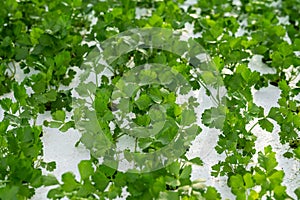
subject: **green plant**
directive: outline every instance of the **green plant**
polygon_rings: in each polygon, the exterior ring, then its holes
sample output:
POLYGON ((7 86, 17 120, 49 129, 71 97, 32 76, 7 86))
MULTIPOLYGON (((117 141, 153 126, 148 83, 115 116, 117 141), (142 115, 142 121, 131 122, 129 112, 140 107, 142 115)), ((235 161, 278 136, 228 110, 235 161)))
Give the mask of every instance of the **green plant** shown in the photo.
MULTIPOLYGON (((180 30, 188 23, 194 24, 194 33, 202 36, 194 39, 208 52, 220 73, 227 92, 225 106, 215 107, 205 111, 201 119, 202 123, 208 127, 220 129, 221 133, 215 150, 220 154, 225 153, 225 158, 212 167, 212 176, 227 176, 227 184, 237 199, 282 199, 293 198, 285 192, 288 186, 281 185, 286 172, 277 169, 275 154, 270 146, 265 147, 264 152, 258 152, 258 165, 251 166, 253 156, 257 153, 255 147, 256 137, 253 132, 254 127, 258 126, 274 135, 274 123, 280 126, 279 136, 282 147, 291 147, 282 155, 299 163, 300 157, 299 132, 300 128, 299 96, 300 84, 295 82, 299 76, 300 52, 299 18, 299 0, 283 0, 279 3, 270 5, 273 1, 240 0, 240 5, 230 0, 199 1, 194 5, 188 7, 185 13, 180 7, 185 1, 150 1, 110 0, 106 1, 88 0, 6 0, 0 2, 0 96, 0 105, 4 114, 0 124, 0 199, 29 199, 35 194, 35 189, 44 186, 55 186, 48 193, 48 199, 60 199, 64 197, 71 199, 113 199, 121 195, 124 187, 128 193, 127 199, 222 199, 222 193, 211 186, 207 186, 203 180, 194 181, 190 179, 193 165, 203 165, 200 156, 189 160, 183 155, 164 168, 148 173, 138 173, 122 172, 101 164, 92 152, 92 159, 81 161, 78 166, 80 177, 78 181, 70 171, 63 174, 61 183, 55 176, 42 174, 42 168, 51 173, 55 168, 55 162, 44 162, 43 157, 43 145, 41 139, 45 127, 58 128, 62 133, 76 127, 74 116, 66 119, 66 113, 74 114, 78 111, 72 105, 72 92, 79 90, 90 99, 86 89, 97 94, 92 101, 97 108, 96 115, 98 121, 111 141, 116 141, 125 134, 117 125, 112 134, 109 125, 114 121, 112 113, 116 108, 112 98, 114 87, 130 69, 130 62, 138 66, 147 63, 165 64, 181 74, 195 90, 204 86, 193 78, 191 61, 161 49, 140 49, 126 53, 110 64, 113 66, 112 77, 101 76, 97 84, 81 84, 76 90, 68 87, 76 75, 75 66, 84 71, 83 77, 90 72, 83 62, 95 47, 93 41, 102 42, 119 33, 136 28, 159 27, 180 30), (277 107, 272 107, 268 113, 254 103, 252 90, 261 88, 272 85, 282 90, 277 107), (264 63, 276 72, 273 74, 263 74, 249 69, 248 64, 253 55, 261 55, 264 63), (37 116, 49 111, 53 119, 37 125, 37 116), (152 15, 136 19, 136 8, 147 8, 152 15), (258 121, 249 130, 245 126, 254 120, 258 121), (279 17, 287 17, 287 23, 281 23, 279 17), (195 14, 197 7, 201 10, 200 15, 195 14), (24 77, 21 81, 17 81, 20 74, 24 77)), ((158 102, 166 109, 165 133, 150 138, 136 139, 135 147, 146 153, 160 149, 172 140, 182 119, 187 119, 186 126, 196 122, 195 113, 186 112, 187 107, 176 104, 176 94, 166 87, 156 84, 143 86, 131 100, 130 105, 136 116, 134 123, 146 128, 151 122, 150 107, 158 102)), ((93 140, 86 135, 77 144, 92 145, 93 140)), ((201 129, 196 125, 189 130, 195 133, 200 133, 201 129)), ((300 198, 300 187, 294 191, 298 199, 300 198)), ((177 48, 179 52, 184 45, 178 41, 177 48)), ((144 77, 158 76, 150 72, 144 77)), ((167 75, 161 79, 169 80, 167 75)), ((208 72, 206 78, 212 77, 208 72)))

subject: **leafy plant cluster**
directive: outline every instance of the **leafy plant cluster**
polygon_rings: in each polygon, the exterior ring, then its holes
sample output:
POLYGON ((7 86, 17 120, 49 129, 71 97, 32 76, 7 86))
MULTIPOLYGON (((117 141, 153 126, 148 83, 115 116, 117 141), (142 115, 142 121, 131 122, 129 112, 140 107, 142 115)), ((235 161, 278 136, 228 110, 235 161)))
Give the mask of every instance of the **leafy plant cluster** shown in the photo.
MULTIPOLYGON (((181 30, 187 22, 194 25, 194 33, 202 35, 195 40, 208 51, 221 74, 227 91, 226 102, 226 117, 222 128, 216 125, 210 115, 203 115, 202 120, 206 126, 220 129, 221 133, 216 148, 217 153, 226 153, 226 158, 213 166, 212 176, 226 176, 228 185, 237 199, 284 199, 291 198, 282 183, 285 172, 277 168, 277 162, 271 146, 265 147, 264 152, 256 152, 255 145, 256 137, 252 131, 254 126, 259 126, 272 134, 278 134, 283 148, 290 145, 284 156, 290 159, 300 159, 300 118, 299 101, 296 97, 300 91, 300 84, 293 81, 299 75, 300 57, 296 52, 300 50, 299 12, 300 0, 265 1, 245 0, 236 1, 226 0, 199 1, 185 11, 180 7, 185 1, 150 1, 110 0, 106 1, 90 0, 6 0, 0 2, 0 95, 4 95, 0 100, 4 116, 0 123, 0 199, 30 199, 34 194, 36 189, 45 186, 53 186, 46 197, 50 199, 60 199, 64 197, 71 199, 113 199, 121 195, 124 189, 128 192, 127 199, 221 199, 223 195, 213 187, 205 185, 203 180, 190 181, 192 165, 203 165, 201 158, 188 159, 184 155, 170 165, 154 172, 142 174, 120 172, 101 164, 92 155, 90 160, 82 160, 78 166, 80 177, 79 181, 71 172, 64 173, 60 181, 49 173, 55 169, 55 162, 44 162, 43 157, 43 144, 41 140, 44 127, 56 128, 63 132, 75 127, 73 118, 68 120, 65 113, 73 112, 72 103, 72 89, 63 89, 71 83, 76 74, 74 67, 83 67, 83 60, 94 47, 86 42, 93 41, 101 42, 116 34, 133 28, 152 27, 160 27, 181 30), (269 85, 277 86, 281 91, 278 107, 274 107, 267 113, 253 102, 252 89, 260 89, 269 85), (261 74, 248 68, 248 63, 253 55, 261 55, 264 63, 276 72, 273 74, 261 74), (49 111, 53 119, 37 125, 37 116, 49 111), (148 9, 149 14, 136 18, 137 9, 148 9), (259 154, 256 166, 250 165, 254 154, 259 154), (18 82, 18 68, 25 74, 25 78, 18 82), (246 125, 254 120, 258 122, 251 128, 246 130, 246 125), (273 132, 275 122, 281 127, 279 133, 273 132), (42 174, 42 169, 47 170, 49 175, 42 174), (280 18, 286 18, 286 23, 281 23, 280 18), (13 99, 8 95, 13 93, 13 99)), ((113 63, 113 85, 130 69, 126 64, 130 60, 137 65, 147 62, 161 63, 171 66, 183 75, 195 89, 200 88, 200 83, 192 79, 190 72, 190 65, 172 53, 149 49, 131 52, 122 56, 113 63)), ((148 126, 152 117, 146 113, 151 105, 158 102, 166 104, 168 115, 174 120, 180 120, 183 113, 182 108, 174 103, 174 94, 160 86, 142 87, 140 97, 131 105, 137 114, 136 123, 142 126, 148 126)), ((106 77, 102 77, 102 86, 96 89, 97 119, 110 135, 109 123, 112 119, 113 104, 110 99, 113 86, 106 77)), ((146 153, 160 148, 171 140, 173 125, 169 124, 166 133, 159 138, 146 139, 138 144, 146 153)), ((110 136, 112 140, 117 140, 120 134, 117 126, 115 133, 110 136)), ((294 193, 300 199, 300 187, 294 193)))

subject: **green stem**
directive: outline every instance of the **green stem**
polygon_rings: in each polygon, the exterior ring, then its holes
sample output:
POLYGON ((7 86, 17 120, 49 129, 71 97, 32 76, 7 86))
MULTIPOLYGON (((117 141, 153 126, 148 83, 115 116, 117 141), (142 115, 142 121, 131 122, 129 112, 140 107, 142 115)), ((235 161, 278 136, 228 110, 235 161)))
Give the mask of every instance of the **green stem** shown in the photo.
POLYGON ((114 138, 115 140, 115 141, 120 138, 124 135, 126 135, 126 133, 123 133, 119 135, 114 138))
MULTIPOLYGON (((216 104, 216 105, 220 105, 220 101, 215 98, 210 91, 205 85, 205 84, 200 81, 201 87, 202 85, 205 89, 205 90, 209 92, 210 96, 212 99, 216 104)), ((219 90, 218 91, 219 93, 219 90)))
POLYGON ((137 152, 137 143, 138 137, 137 139, 136 137, 135 142, 134 152, 137 152))
POLYGON ((11 67, 7 66, 9 67, 7 67, 10 72, 11 72, 11 76, 10 79, 14 77, 16 73, 16 67, 14 61, 11 61, 13 68, 12 70, 11 67))
POLYGON ((255 126, 259 123, 259 119, 249 130, 248 132, 251 132, 255 126))

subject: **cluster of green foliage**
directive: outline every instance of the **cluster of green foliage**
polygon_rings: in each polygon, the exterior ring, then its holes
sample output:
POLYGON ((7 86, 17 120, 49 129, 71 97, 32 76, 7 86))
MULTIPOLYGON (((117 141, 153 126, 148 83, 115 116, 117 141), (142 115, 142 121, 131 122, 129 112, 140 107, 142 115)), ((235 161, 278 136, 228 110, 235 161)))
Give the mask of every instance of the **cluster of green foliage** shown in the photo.
MULTIPOLYGON (((271 147, 265 147, 264 152, 256 152, 255 145, 256 138, 251 129, 247 130, 245 126, 254 120, 259 120, 253 127, 258 125, 271 134, 278 134, 283 148, 287 143, 290 147, 283 156, 300 161, 300 142, 299 138, 300 124, 300 102, 295 97, 300 93, 300 84, 292 84, 295 77, 299 75, 300 58, 293 52, 300 51, 300 11, 300 0, 283 0, 276 4, 272 1, 240 0, 240 4, 236 4, 231 0, 198 1, 195 5, 188 7, 186 13, 180 6, 185 2, 181 0, 147 1, 113 0, 102 1, 94 0, 0 0, 0 95, 13 94, 14 98, 0 98, 0 106, 4 113, 0 126, 0 199, 29 199, 35 194, 35 189, 44 186, 54 186, 46 196, 50 199, 60 199, 64 197, 71 199, 113 199, 121 195, 124 188, 128 191, 127 199, 222 199, 221 194, 214 187, 206 186, 202 180, 190 181, 192 165, 203 165, 199 157, 189 160, 184 155, 167 167, 148 173, 132 173, 120 172, 101 164, 92 155, 90 160, 84 160, 79 163, 80 181, 70 171, 62 175, 62 181, 51 175, 42 175, 42 169, 52 172, 55 168, 55 162, 44 162, 43 157, 43 144, 41 140, 44 127, 56 128, 63 132, 75 127, 73 119, 67 122, 66 113, 73 111, 71 89, 60 89, 70 84, 76 74, 73 66, 82 66, 83 60, 94 47, 85 43, 91 41, 101 42, 116 34, 133 28, 154 27, 170 28, 175 30, 184 28, 185 23, 194 24, 194 33, 200 33, 201 37, 194 39, 208 51, 220 72, 230 70, 231 74, 221 73, 227 91, 226 102, 226 118, 222 127, 216 125, 204 114, 202 118, 205 125, 217 128, 221 131, 216 149, 217 153, 225 153, 227 157, 213 166, 212 176, 226 176, 228 185, 237 199, 282 199, 291 198, 286 192, 286 187, 282 183, 285 172, 276 168, 277 162, 271 147), (281 93, 278 103, 279 107, 274 107, 266 114, 263 108, 256 105, 253 100, 252 88, 259 89, 270 84, 279 88, 281 93), (253 55, 261 55, 265 64, 277 73, 271 74, 261 74, 248 68, 248 63, 253 55), (53 120, 42 125, 36 123, 37 117, 47 111, 51 113, 53 120), (136 18, 136 9, 146 8, 152 14, 136 18), (19 83, 16 77, 18 67, 24 72, 26 78, 19 83), (250 165, 254 154, 258 154, 257 166, 250 165), (274 133, 274 122, 280 126, 280 133, 274 133), (279 23, 279 17, 287 17, 288 23, 279 23), (289 68, 293 69, 289 78, 284 71, 289 68), (240 36, 236 34, 241 28, 245 33, 240 36), (97 18, 96 24, 92 23, 91 17, 97 18), (195 17, 199 7, 201 13, 195 17), (290 42, 285 41, 288 35, 290 42)), ((146 152, 158 149, 169 142, 174 132, 172 121, 181 119, 182 109, 174 103, 174 95, 158 86, 142 88, 142 95, 132 105, 138 116, 134 122, 142 126, 149 126, 151 116, 145 114, 149 107, 156 102, 164 102, 167 106, 170 123, 166 133, 159 138, 140 140, 138 145, 146 152)), ((196 88, 200 88, 200 83, 191 80, 189 64, 184 62, 178 63, 178 56, 168 52, 158 50, 132 51, 114 62, 114 84, 118 81, 129 68, 125 65, 132 57, 136 66, 148 62, 167 64, 181 73, 196 88)), ((99 109, 97 115, 100 124, 110 133, 108 125, 112 117, 113 105, 110 98, 113 88, 107 79, 102 78, 102 86, 97 89, 95 103, 99 109)), ((117 128, 111 139, 116 140, 120 133, 117 128)), ((300 187, 294 191, 296 195, 300 199, 300 187)))

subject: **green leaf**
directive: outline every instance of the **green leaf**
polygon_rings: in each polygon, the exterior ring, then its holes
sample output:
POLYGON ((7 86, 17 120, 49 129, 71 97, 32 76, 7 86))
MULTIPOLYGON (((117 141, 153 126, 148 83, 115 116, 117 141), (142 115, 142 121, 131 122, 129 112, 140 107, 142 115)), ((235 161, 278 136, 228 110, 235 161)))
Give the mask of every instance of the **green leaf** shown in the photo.
POLYGON ((259 173, 255 173, 253 177, 256 183, 256 184, 261 185, 263 185, 266 181, 267 183, 266 175, 264 174, 259 173))
POLYGON ((284 172, 282 170, 278 170, 280 171, 277 171, 271 174, 268 178, 272 184, 276 185, 280 185, 282 181, 284 176, 284 172))
POLYGON ((290 45, 286 42, 282 42, 279 46, 278 48, 280 53, 284 56, 287 56, 293 53, 293 50, 291 45, 290 45))
POLYGON ((271 123, 268 119, 264 118, 262 119, 260 119, 259 122, 260 126, 265 130, 269 132, 272 132, 274 127, 273 123, 271 123))
POLYGON ((167 167, 167 168, 169 172, 173 175, 177 176, 178 178, 180 169, 180 163, 179 162, 175 162, 171 164, 167 167))
POLYGON ((135 103, 138 107, 140 110, 146 110, 152 103, 152 102, 149 96, 145 94, 141 95, 138 99, 138 100, 135 101, 135 103))
POLYGON ((92 162, 89 160, 82 160, 78 165, 79 172, 82 180, 88 179, 94 172, 94 167, 93 169, 92 162))
POLYGON ((294 191, 295 195, 296 193, 297 199, 300 199, 300 187, 299 187, 295 189, 294 191))
POLYGON ((294 154, 293 156, 293 153, 289 152, 285 152, 283 155, 284 157, 289 158, 293 158, 294 154))
POLYGON ((272 148, 270 145, 264 148, 264 154, 261 152, 258 153, 258 161, 260 166, 265 169, 267 173, 272 171, 277 165, 278 164, 275 157, 275 153, 273 151, 272 153, 272 148))
POLYGON ((212 58, 214 59, 212 59, 214 63, 215 63, 218 70, 218 71, 222 71, 222 70, 224 67, 224 60, 218 56, 214 57, 212 58))
POLYGON ((258 192, 257 192, 254 190, 250 190, 249 200, 250 199, 259 199, 259 195, 258 192))
POLYGON ((151 191, 153 192, 153 196, 158 196, 160 192, 165 190, 166 186, 166 184, 164 178, 165 177, 158 177, 153 184, 153 185, 150 186, 151 191))
POLYGON ((33 89, 35 93, 41 93, 45 92, 47 86, 46 79, 45 81, 44 77, 41 76, 39 80, 35 80, 35 82, 32 86, 32 90, 33 89))
POLYGON ((217 83, 217 79, 216 77, 212 72, 208 71, 203 71, 205 72, 201 73, 201 75, 205 83, 205 84, 212 85, 216 83, 217 83))
POLYGON ((198 157, 196 157, 188 161, 190 162, 197 165, 202 166, 203 166, 203 161, 198 157))
POLYGON ((19 61, 26 58, 28 56, 29 52, 30 51, 26 48, 22 47, 23 48, 16 48, 15 53, 16 53, 15 58, 18 62, 19 61))
POLYGON ((94 193, 98 191, 95 190, 97 190, 89 180, 88 180, 84 181, 84 182, 78 191, 77 194, 78 197, 88 197, 89 195, 94 193))
POLYGON ((158 88, 151 87, 148 93, 149 96, 152 100, 153 101, 156 103, 158 103, 158 104, 162 102, 163 99, 160 89, 158 88))
POLYGON ((14 200, 18 200, 17 195, 19 191, 19 187, 15 186, 9 187, 10 186, 5 186, 7 187, 0 188, 0 198, 4 200, 5 199, 14 200))
POLYGON ((196 118, 195 113, 193 110, 183 110, 182 113, 182 118, 181 125, 184 126, 188 126, 196 122, 196 118))
POLYGON ((92 175, 92 179, 95 183, 95 184, 100 191, 104 191, 107 186, 109 182, 109 179, 100 171, 95 171, 97 172, 92 175))
POLYGON ((63 132, 65 132, 69 130, 71 128, 75 128, 75 126, 74 121, 70 121, 66 123, 62 126, 61 126, 59 130, 63 132))
POLYGON ((76 7, 81 7, 82 5, 82 0, 73 0, 73 6, 76 7))
POLYGON ((295 149, 292 151, 295 153, 295 157, 299 159, 300 161, 300 145, 295 149))
POLYGON ((141 71, 139 77, 141 85, 142 84, 148 85, 149 84, 153 83, 153 81, 155 81, 157 77, 157 76, 156 72, 150 69, 146 69, 141 71))
POLYGON ((78 86, 75 90, 78 92, 81 97, 90 97, 90 95, 94 94, 96 91, 96 87, 94 83, 90 82, 86 84, 87 83, 80 82, 78 86))
POLYGON ((39 39, 40 37, 44 32, 43 30, 37 27, 33 28, 32 27, 30 34, 30 38, 33 45, 37 44, 39 43, 39 39))
POLYGON ((64 195, 62 189, 63 188, 56 188, 49 190, 49 191, 47 195, 47 198, 52 199, 54 199, 60 197, 64 197, 64 195))
POLYGON ((31 185, 35 188, 41 187, 43 185, 42 180, 42 171, 40 170, 35 170, 35 172, 34 170, 30 181, 31 185))
POLYGON ((180 179, 186 179, 190 178, 192 170, 192 166, 191 165, 187 165, 189 166, 184 167, 180 175, 180 179))
POLYGON ((249 68, 248 69, 247 65, 243 64, 239 64, 241 65, 238 65, 236 69, 236 73, 240 73, 243 79, 244 79, 247 83, 251 77, 251 72, 249 68))
POLYGON ((278 84, 279 88, 281 89, 284 94, 288 94, 288 93, 290 90, 290 88, 285 80, 281 80, 278 84))
POLYGON ((56 99, 56 97, 58 93, 56 90, 55 90, 52 89, 48 91, 44 94, 48 101, 55 101, 56 99))
POLYGON ((180 181, 179 180, 175 178, 170 176, 166 176, 165 178, 166 184, 172 187, 174 187, 174 188, 179 186, 180 185, 180 181))
POLYGON ((10 124, 8 120, 4 120, 0 122, 0 133, 5 133, 9 125, 10 124))
POLYGON ((55 56, 54 60, 55 60, 56 67, 57 69, 55 73, 58 75, 64 75, 66 73, 67 69, 66 67, 68 67, 71 60, 70 52, 66 51, 64 51, 55 56))
POLYGON ((275 120, 279 123, 281 124, 284 120, 282 116, 281 115, 279 108, 273 107, 272 107, 269 112, 268 115, 268 117, 275 120))
POLYGON ((75 180, 75 175, 73 173, 69 172, 68 172, 62 175, 63 186, 62 184, 62 189, 67 192, 71 192, 75 190, 79 187, 79 183, 75 180))
POLYGON ((46 175, 42 176, 42 181, 44 186, 48 186, 55 185, 59 184, 59 183, 55 176, 51 175, 47 175, 45 176, 46 175))
POLYGON ((44 122, 44 125, 46 125, 52 128, 57 128, 62 127, 60 126, 64 124, 62 122, 52 121, 50 122, 46 123, 48 122, 44 122))
POLYGON ((223 125, 224 125, 225 115, 226 109, 223 107, 219 107, 217 108, 213 107, 209 109, 206 109, 202 115, 202 123, 206 126, 210 127, 211 128, 213 127, 218 129, 222 129, 223 125))
POLYGON ((16 82, 14 85, 13 83, 14 96, 18 102, 20 102, 21 105, 26 105, 26 101, 27 95, 26 90, 24 86, 25 85, 20 84, 22 85, 18 85, 16 82))
POLYGON ((1 107, 6 111, 9 111, 11 107, 12 103, 12 100, 8 98, 3 98, 5 99, 1 99, 0 102, 1 107))
POLYGON ((163 19, 159 16, 155 14, 153 14, 149 19, 149 21, 148 21, 150 25, 154 27, 158 27, 161 26, 162 22, 163 24, 163 19))
POLYGON ((273 190, 274 190, 274 197, 278 199, 279 198, 284 197, 282 196, 287 196, 286 191, 286 186, 278 185, 276 186, 275 186, 273 190))
POLYGON ((299 115, 294 115, 293 118, 293 123, 294 123, 296 127, 300 128, 300 115, 298 114, 299 115))
POLYGON ((145 149, 149 147, 153 142, 153 139, 149 138, 141 138, 138 140, 138 144, 141 149, 145 149))
POLYGON ((263 45, 259 45, 259 46, 254 47, 252 51, 253 51, 254 54, 259 54, 263 55, 268 49, 269 48, 263 45))
POLYGON ((271 31, 274 31, 277 36, 282 37, 285 35, 286 31, 283 26, 277 25, 272 27, 271 26, 271 31))
POLYGON ((243 178, 240 174, 236 174, 238 175, 231 176, 229 180, 229 184, 232 188, 236 189, 235 188, 239 189, 244 187, 244 183, 243 178))
POLYGON ((63 110, 59 110, 53 113, 52 114, 53 119, 57 121, 64 122, 66 117, 66 115, 64 111, 63 110))
POLYGON ((52 161, 53 162, 46 163, 46 170, 52 172, 50 171, 54 171, 56 168, 56 162, 52 161))
POLYGON ((161 200, 171 200, 169 199, 175 200, 179 200, 180 198, 178 192, 168 191, 164 192, 160 192, 159 195, 158 199, 161 200))
POLYGON ((203 197, 207 200, 220 200, 221 198, 221 196, 214 187, 208 186, 204 194, 203 193, 203 197))
POLYGON ((142 126, 146 126, 150 124, 151 120, 149 116, 147 115, 138 115, 134 121, 135 121, 137 125, 142 126))
POLYGON ((249 173, 245 173, 247 174, 243 175, 243 177, 245 184, 246 188, 252 188, 254 185, 254 181, 253 183, 252 177, 253 175, 249 173))

